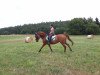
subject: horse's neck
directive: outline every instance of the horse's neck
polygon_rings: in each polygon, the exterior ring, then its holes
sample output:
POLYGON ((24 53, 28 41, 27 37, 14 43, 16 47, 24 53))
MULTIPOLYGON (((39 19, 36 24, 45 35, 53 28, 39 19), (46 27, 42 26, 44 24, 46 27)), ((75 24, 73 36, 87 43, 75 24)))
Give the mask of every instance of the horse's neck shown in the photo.
POLYGON ((47 36, 42 36, 41 39, 45 39, 46 37, 47 36))
POLYGON ((44 32, 40 32, 40 34, 39 34, 41 38, 42 39, 46 38, 46 34, 44 32))

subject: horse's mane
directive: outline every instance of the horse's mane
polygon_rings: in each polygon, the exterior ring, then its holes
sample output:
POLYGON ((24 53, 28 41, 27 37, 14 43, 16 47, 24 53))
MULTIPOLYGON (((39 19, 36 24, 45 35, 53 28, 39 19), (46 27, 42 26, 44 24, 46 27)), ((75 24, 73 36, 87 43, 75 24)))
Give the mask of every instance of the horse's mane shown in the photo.
POLYGON ((46 33, 42 31, 38 31, 40 32, 36 32, 42 37, 46 36, 46 33))
POLYGON ((45 32, 41 31, 37 32, 40 34, 47 34, 45 32))

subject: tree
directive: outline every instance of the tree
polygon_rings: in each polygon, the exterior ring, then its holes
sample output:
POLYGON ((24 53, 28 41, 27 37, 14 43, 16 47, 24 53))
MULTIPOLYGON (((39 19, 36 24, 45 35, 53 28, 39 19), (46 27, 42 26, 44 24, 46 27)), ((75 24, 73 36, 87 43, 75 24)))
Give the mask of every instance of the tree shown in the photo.
POLYGON ((1 28, 0 31, 0 35, 3 34, 34 34, 35 32, 42 31, 46 32, 48 34, 50 29, 50 25, 53 24, 55 29, 55 33, 58 34, 65 32, 67 32, 69 34, 80 35, 81 33, 81 35, 93 33, 94 34, 100 34, 100 25, 99 20, 97 17, 95 21, 93 21, 93 20, 91 17, 87 19, 85 18, 75 18, 71 20, 65 21, 61 21, 49 22, 45 22, 34 24, 29 24, 19 25, 18 27, 18 25, 14 27, 1 28))
POLYGON ((93 23, 88 23, 90 24, 87 24, 86 30, 86 34, 99 34, 100 30, 99 26, 97 24, 93 23))
POLYGON ((68 32, 71 34, 75 34, 80 35, 81 34, 85 34, 85 30, 86 26, 83 19, 81 18, 75 18, 71 20, 68 26, 69 30, 68 28, 68 32))
POLYGON ((65 32, 67 30, 63 27, 59 27, 61 28, 56 28, 55 31, 56 34, 61 34, 65 32))
POLYGON ((98 18, 95 18, 96 25, 97 24, 100 28, 100 23, 98 18))

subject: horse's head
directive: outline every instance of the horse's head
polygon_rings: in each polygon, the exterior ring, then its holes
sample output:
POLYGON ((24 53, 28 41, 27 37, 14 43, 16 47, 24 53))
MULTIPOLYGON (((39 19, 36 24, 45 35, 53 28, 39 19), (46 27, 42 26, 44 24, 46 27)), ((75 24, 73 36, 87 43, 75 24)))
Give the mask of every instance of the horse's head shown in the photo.
POLYGON ((40 35, 37 33, 35 33, 35 38, 36 42, 38 42, 40 38, 40 35))
POLYGON ((42 32, 37 32, 36 34, 35 32, 35 36, 36 40, 35 38, 36 42, 38 42, 41 37, 43 39, 46 35, 46 33, 42 32))

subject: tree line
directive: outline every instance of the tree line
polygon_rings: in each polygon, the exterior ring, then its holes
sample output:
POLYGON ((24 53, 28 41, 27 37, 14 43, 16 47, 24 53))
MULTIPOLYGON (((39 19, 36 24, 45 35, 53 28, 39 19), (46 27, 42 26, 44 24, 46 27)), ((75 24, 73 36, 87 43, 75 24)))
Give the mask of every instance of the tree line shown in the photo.
POLYGON ((50 25, 53 24, 55 29, 55 34, 59 34, 65 32, 69 33, 68 34, 76 35, 80 35, 95 34, 100 34, 100 23, 98 18, 94 18, 96 19, 94 21, 93 18, 90 17, 90 18, 85 19, 87 18, 75 18, 71 20, 63 21, 48 22, 44 22, 35 24, 29 24, 19 25, 14 27, 10 27, 2 28, 0 30, 0 35, 4 35, 17 34, 34 34, 35 32, 42 31, 46 32, 48 34, 50 30, 50 25))

